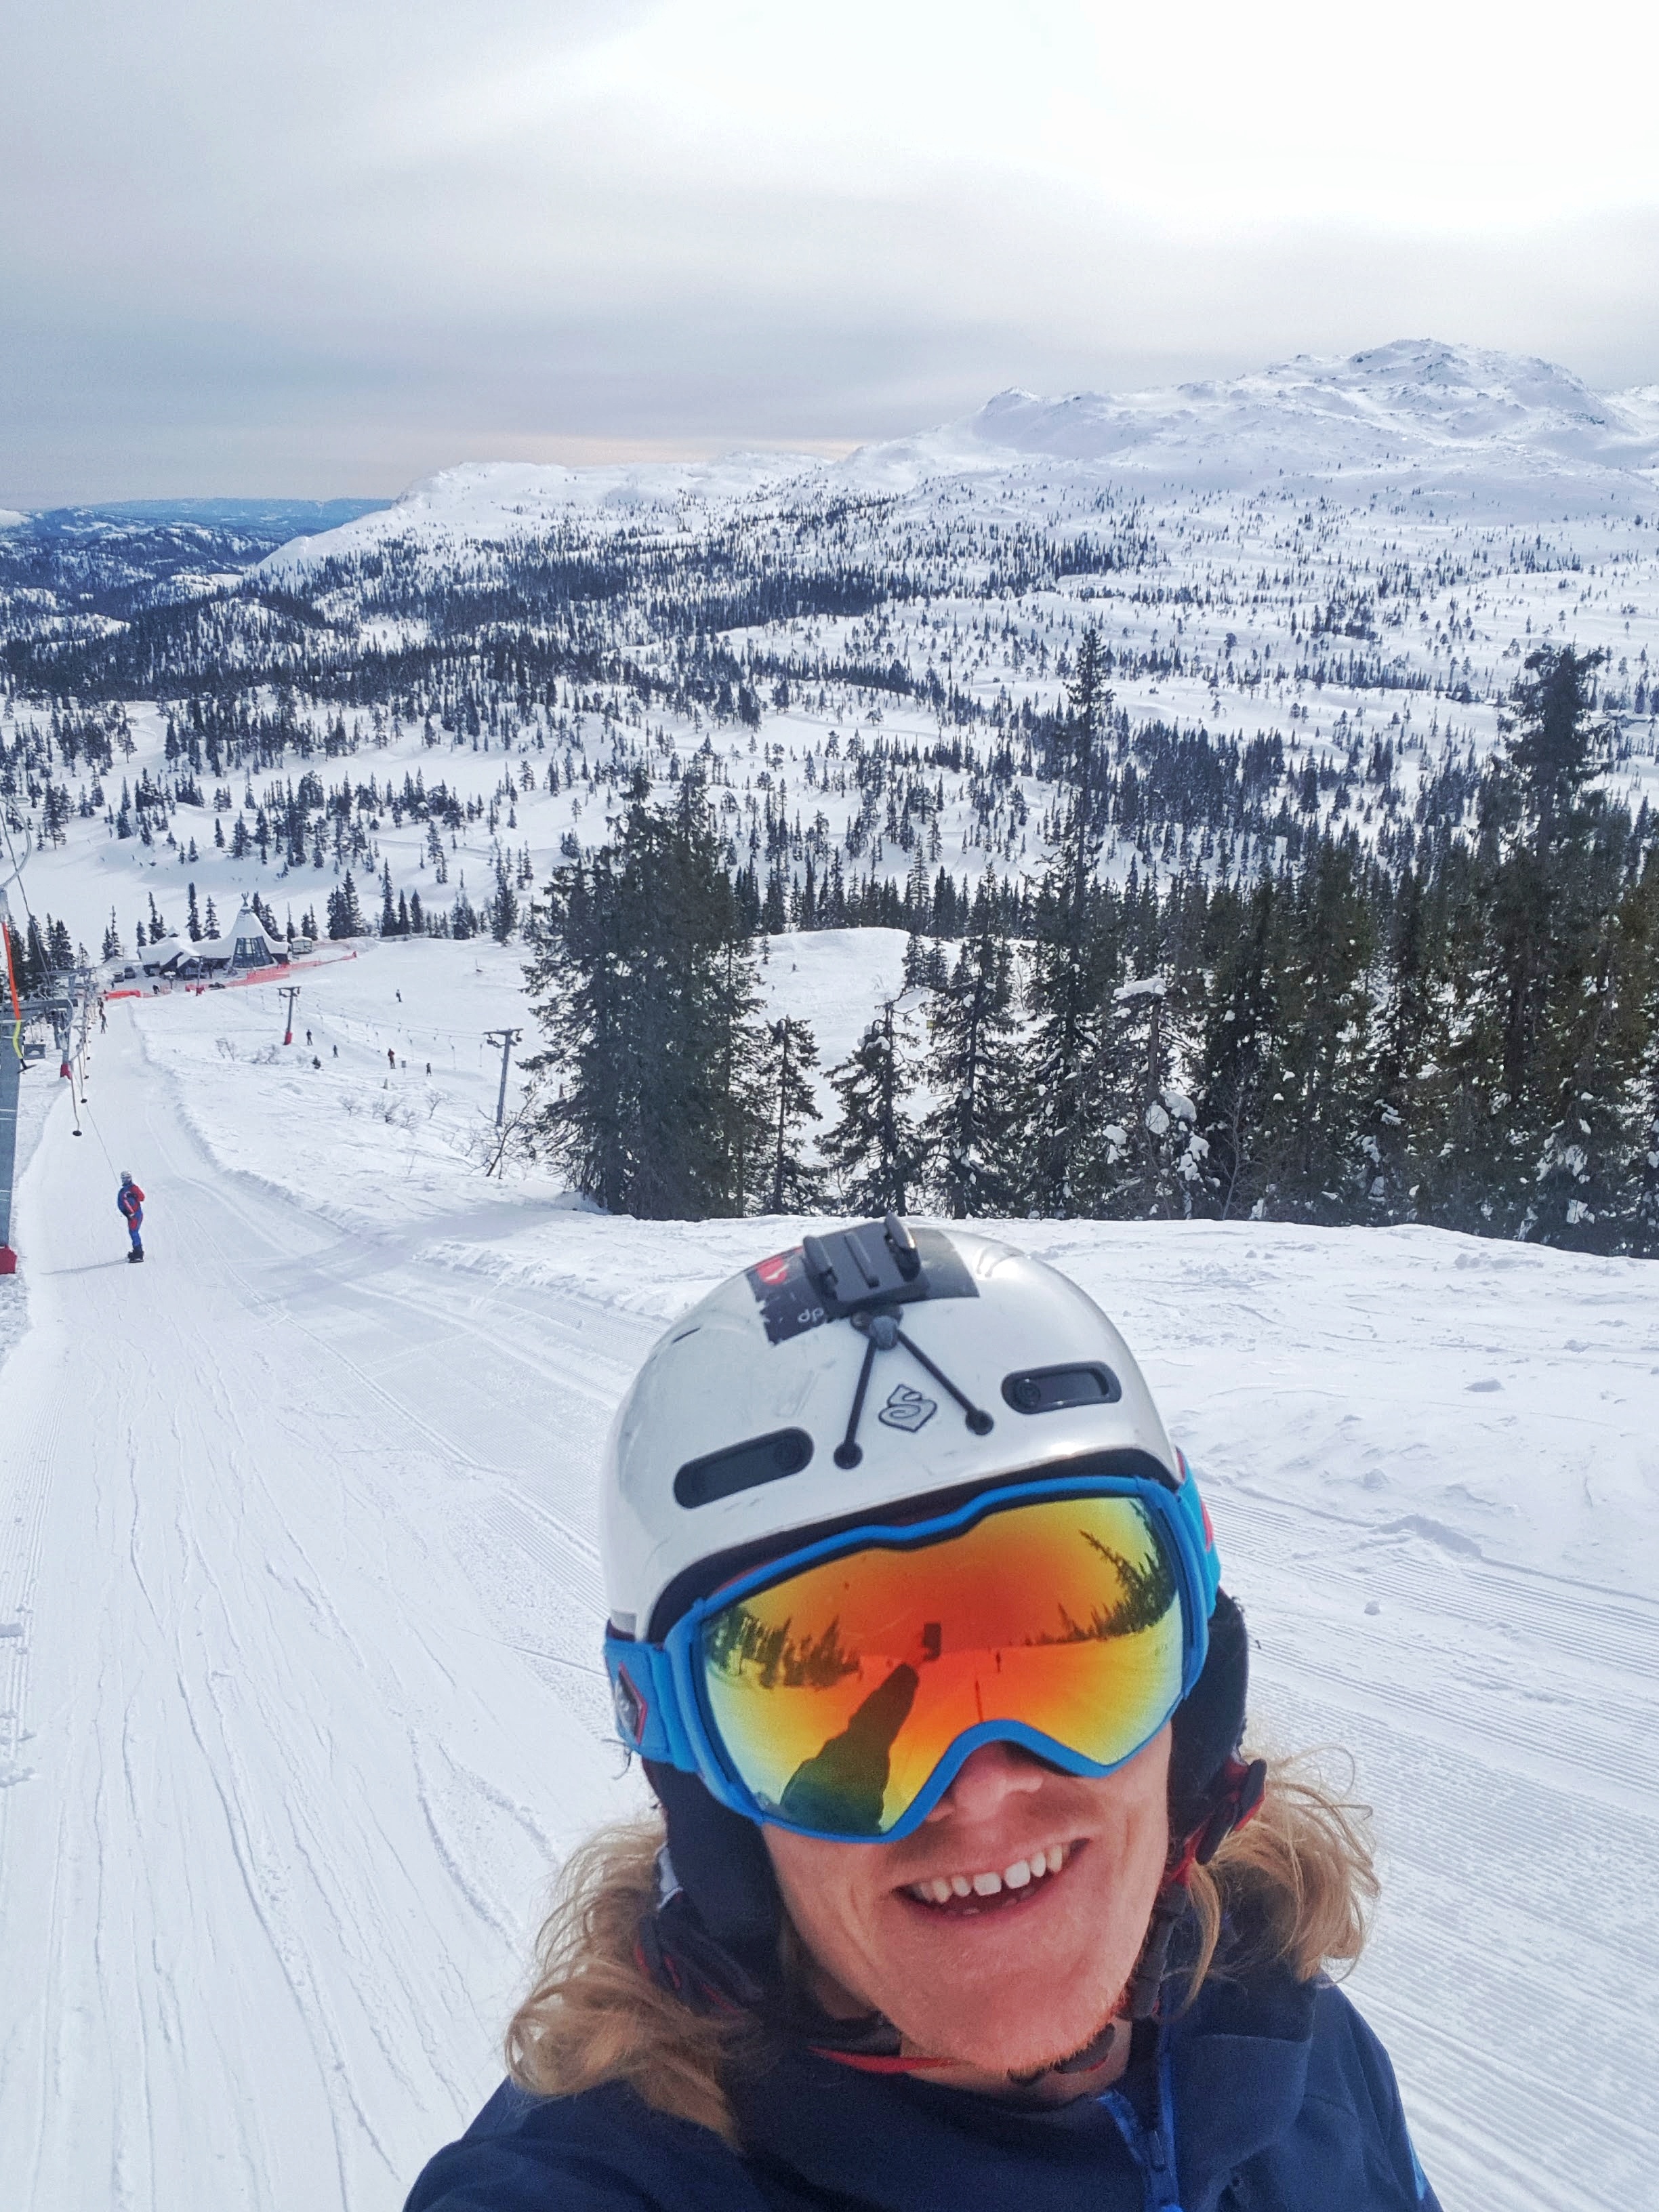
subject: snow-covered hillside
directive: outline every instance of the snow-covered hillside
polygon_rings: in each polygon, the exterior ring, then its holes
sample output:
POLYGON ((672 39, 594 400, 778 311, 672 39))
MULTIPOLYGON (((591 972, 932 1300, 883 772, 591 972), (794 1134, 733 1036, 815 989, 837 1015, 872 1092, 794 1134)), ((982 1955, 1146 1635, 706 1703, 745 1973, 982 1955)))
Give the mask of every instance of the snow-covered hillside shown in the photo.
POLYGON ((837 464, 783 453, 733 453, 715 463, 632 464, 584 468, 501 462, 456 467, 413 486, 392 507, 270 556, 267 572, 289 579, 415 531, 485 541, 515 537, 578 514, 623 528, 651 516, 683 526, 764 499, 801 502, 818 495, 916 493, 940 481, 975 476, 1029 482, 1031 461, 1063 465, 1086 482, 1122 478, 1141 490, 1321 491, 1349 503, 1432 490, 1510 521, 1650 506, 1659 488, 1659 386, 1600 394, 1568 370, 1544 360, 1429 341, 1394 343, 1340 359, 1302 356, 1250 375, 1117 394, 1083 392, 1056 399, 1010 388, 965 418, 907 437, 861 447, 837 464))
POLYGON ((1115 702, 1110 773, 1135 778, 1133 817, 1116 805, 1102 866, 1118 879, 1253 874, 1349 834, 1399 866, 1472 826, 1479 769, 1528 654, 1540 645, 1604 651, 1600 701, 1617 721, 1612 786, 1634 812, 1659 795, 1659 390, 1601 397, 1550 364, 1421 342, 1170 392, 1047 400, 1007 392, 963 422, 828 462, 786 454, 580 471, 499 463, 449 469, 394 504, 258 559, 248 537, 176 526, 150 539, 9 538, 0 557, 0 629, 9 672, 0 714, 0 794, 15 836, 40 840, 31 896, 96 952, 112 910, 126 950, 151 895, 174 928, 189 882, 223 908, 254 890, 299 922, 352 870, 380 875, 433 914, 489 892, 499 864, 524 890, 561 857, 600 842, 618 790, 640 769, 665 788, 695 760, 710 785, 730 858, 791 906, 812 882, 899 887, 915 872, 1024 884, 1040 872, 1056 817, 1047 748, 1082 627, 1100 627, 1115 702))
POLYGON ((1084 392, 1057 400, 1011 389, 963 421, 920 437, 861 450, 842 466, 852 479, 898 487, 965 467, 1006 470, 1014 454, 1070 463, 1155 488, 1318 491, 1349 502, 1432 491, 1506 520, 1651 505, 1659 458, 1659 405, 1652 388, 1599 395, 1567 370, 1543 361, 1428 342, 1398 343, 1335 361, 1304 356, 1252 375, 1115 396, 1084 392))
MULTIPOLYGON (((8 1443, 0 1473, 0 2101, 8 2212, 393 2211, 416 2166, 483 2096, 547 1882, 570 1838, 636 1796, 609 1741, 599 1664, 594 1473, 610 1409, 656 1331, 723 1273, 792 1239, 791 1222, 645 1225, 580 1212, 538 1178, 484 1179, 473 1137, 492 1113, 496 1066, 478 1031, 520 1014, 512 952, 430 942, 379 945, 303 977, 293 1048, 270 987, 116 1005, 94 1048, 81 1139, 55 1076, 26 1078, 44 1133, 21 1191, 21 1277, 0 1285, 0 1344, 26 1296, 31 1328, 0 1370, 8 1443), (128 1269, 112 1194, 116 1166, 133 1166, 150 1198, 146 1269, 128 1269)), ((1659 1955, 1638 1874, 1659 1858, 1659 1339, 1649 1267, 1410 1231, 1026 1223, 1006 1232, 1072 1270, 1119 1320, 1206 1484, 1231 1582, 1249 1608, 1263 1740, 1351 1750, 1384 1847, 1386 1887, 1376 1940, 1352 1985, 1398 2059, 1415 2136, 1449 2212, 1606 2212, 1646 2201, 1659 2109, 1650 1993, 1659 1955)), ((767 988, 842 1049, 902 948, 873 932, 787 939, 771 947, 767 988)))

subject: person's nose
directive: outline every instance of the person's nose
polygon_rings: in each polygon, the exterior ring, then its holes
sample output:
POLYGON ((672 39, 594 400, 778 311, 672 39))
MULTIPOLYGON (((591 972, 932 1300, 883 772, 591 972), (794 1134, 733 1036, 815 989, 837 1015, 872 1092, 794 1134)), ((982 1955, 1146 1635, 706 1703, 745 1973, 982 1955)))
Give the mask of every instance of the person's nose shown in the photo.
POLYGON ((969 1756, 933 1810, 927 1817, 928 1823, 950 1817, 966 1821, 993 1820, 1009 1797, 1033 1793, 1042 1787, 1046 1771, 1042 1765, 1019 1747, 1001 1741, 981 1746, 969 1756))

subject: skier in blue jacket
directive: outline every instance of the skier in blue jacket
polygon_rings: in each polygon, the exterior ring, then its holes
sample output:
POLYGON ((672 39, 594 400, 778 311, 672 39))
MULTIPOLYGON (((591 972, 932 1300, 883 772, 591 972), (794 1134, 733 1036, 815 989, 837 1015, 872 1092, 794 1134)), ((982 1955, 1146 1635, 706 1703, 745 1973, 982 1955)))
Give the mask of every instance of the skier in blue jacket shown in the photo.
POLYGON ((142 1234, 144 1194, 129 1170, 121 1170, 117 1201, 118 1209, 127 1225, 130 1236, 129 1263, 142 1262, 144 1257, 142 1234))
POLYGON ((761 1262, 702 1301, 652 1352, 616 1419, 604 1479, 606 1658, 622 1739, 641 1757, 658 1803, 653 1820, 603 1832, 572 1863, 507 2045, 511 2079, 415 2184, 411 2212, 1414 2212, 1438 2208, 1413 2152, 1387 2055, 1324 1968, 1357 1955, 1375 1881, 1352 1814, 1316 1785, 1243 1753, 1248 1643, 1198 1492, 1120 1334, 1074 1284, 988 1237, 916 1230, 890 1214, 761 1262))

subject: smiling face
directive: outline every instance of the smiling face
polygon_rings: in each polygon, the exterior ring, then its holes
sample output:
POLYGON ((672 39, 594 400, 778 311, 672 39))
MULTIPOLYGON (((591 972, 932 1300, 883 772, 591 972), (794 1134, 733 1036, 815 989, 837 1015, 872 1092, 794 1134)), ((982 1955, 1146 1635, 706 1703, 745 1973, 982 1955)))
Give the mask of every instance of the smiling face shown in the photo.
POLYGON ((1031 2072, 1077 2052, 1114 2016, 1139 1956, 1167 1856, 1168 1727, 1133 1759, 1103 1778, 1068 1777, 1014 1746, 996 1742, 975 1752, 921 1828, 892 1844, 835 1843, 770 1826, 763 1833, 788 1912, 818 1971, 820 1999, 846 2014, 878 2010, 901 2032, 908 2051, 953 2060, 969 2075, 999 2077, 1031 2072))

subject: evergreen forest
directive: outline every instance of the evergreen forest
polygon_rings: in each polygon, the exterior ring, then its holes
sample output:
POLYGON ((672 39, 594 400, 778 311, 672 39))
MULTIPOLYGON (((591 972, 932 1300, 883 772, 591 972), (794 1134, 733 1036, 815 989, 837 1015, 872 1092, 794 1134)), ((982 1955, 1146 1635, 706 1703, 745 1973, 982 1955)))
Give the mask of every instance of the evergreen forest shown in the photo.
POLYGON ((1659 1249, 1659 864, 1629 813, 1597 786, 1613 738, 1596 704, 1599 657, 1562 647, 1531 653, 1506 708, 1504 743, 1479 781, 1474 839, 1428 841, 1401 866, 1346 836, 1324 834, 1251 879, 1109 880, 1097 867, 1115 790, 1108 766, 1112 702, 1098 631, 1085 630, 1054 749, 1058 831, 1041 875, 1018 893, 994 875, 911 893, 906 994, 881 1008, 832 1083, 839 1115, 822 1130, 803 1074, 815 1052, 800 1024, 759 1018, 752 917, 723 859, 708 791, 688 775, 669 810, 638 780, 613 842, 559 870, 532 920, 532 990, 548 1043, 538 1066, 558 1083, 539 1124, 550 1153, 601 1204, 650 1217, 839 1206, 972 1214, 1413 1222, 1612 1251, 1659 1249))

